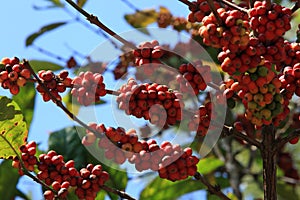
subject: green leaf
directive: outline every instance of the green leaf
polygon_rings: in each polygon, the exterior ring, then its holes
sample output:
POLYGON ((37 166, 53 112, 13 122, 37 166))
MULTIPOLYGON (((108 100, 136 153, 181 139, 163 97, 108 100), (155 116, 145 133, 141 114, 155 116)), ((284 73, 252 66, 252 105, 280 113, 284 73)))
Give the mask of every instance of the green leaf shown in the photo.
POLYGON ((49 147, 49 150, 54 150, 59 154, 63 155, 66 161, 70 160, 74 160, 76 168, 78 169, 86 166, 87 160, 87 151, 83 145, 82 146, 81 141, 78 134, 78 130, 81 131, 85 131, 80 127, 69 127, 52 133, 51 132, 48 143, 49 147))
POLYGON ((133 14, 128 14, 124 16, 125 19, 132 27, 137 28, 138 28, 138 30, 146 34, 150 34, 149 33, 146 28, 149 24, 156 22, 158 17, 158 13, 154 10, 156 9, 145 9, 147 10, 142 10, 137 12, 133 14))
POLYGON ((28 133, 25 121, 24 123, 24 118, 20 110, 20 108, 15 102, 10 99, 6 97, 0 97, 0 153, 0 158, 8 159, 17 156, 19 148, 24 144, 27 138, 28 134, 28 133))
POLYGON ((292 199, 300 199, 300 197, 297 193, 294 187, 295 186, 292 186, 283 182, 278 182, 280 183, 277 183, 278 194, 278 198, 279 200, 292 199))
POLYGON ((13 96, 13 100, 19 105, 24 116, 25 120, 27 124, 28 129, 29 129, 33 116, 33 111, 35 103, 36 89, 35 91, 34 83, 28 83, 30 82, 26 83, 26 86, 22 87, 18 95, 13 96))
POLYGON ((144 188, 140 195, 140 199, 146 200, 159 199, 166 199, 170 200, 175 199, 183 195, 197 190, 206 189, 204 185, 200 182, 195 180, 189 179, 181 181, 173 182, 157 177, 144 188))
POLYGON ((13 199, 18 194, 16 188, 19 178, 18 170, 14 168, 11 166, 12 162, 13 161, 7 160, 6 160, 2 162, 0 166, 0 195, 1 199, 8 199, 6 200, 13 199))
POLYGON ((210 173, 217 169, 219 167, 223 166, 224 164, 224 162, 216 158, 211 156, 212 157, 208 157, 206 158, 200 159, 199 163, 197 164, 198 172, 205 175, 206 174, 210 173))
POLYGON ((95 200, 105 200, 106 194, 107 193, 103 190, 100 191, 100 193, 99 191, 95 200))
POLYGON ((77 5, 82 8, 85 4, 86 4, 87 0, 77 0, 77 5))
POLYGON ((34 33, 27 37, 26 42, 26 47, 27 47, 33 44, 34 41, 40 36, 45 33, 55 29, 61 26, 66 24, 68 22, 57 22, 59 23, 55 23, 44 26, 38 31, 34 33))
POLYGON ((38 60, 30 60, 29 62, 35 72, 37 72, 41 70, 50 70, 55 71, 63 69, 63 67, 62 66, 51 62, 38 60))

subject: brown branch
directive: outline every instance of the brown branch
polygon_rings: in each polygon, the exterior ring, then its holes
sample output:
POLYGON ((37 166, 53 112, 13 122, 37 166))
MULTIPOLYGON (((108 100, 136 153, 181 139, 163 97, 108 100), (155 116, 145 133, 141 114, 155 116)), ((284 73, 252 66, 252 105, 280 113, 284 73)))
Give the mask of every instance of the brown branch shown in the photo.
POLYGON ((195 6, 196 5, 191 2, 187 0, 177 0, 192 8, 195 7, 195 6))
POLYGON ((300 6, 300 0, 298 0, 291 9, 292 13, 296 12, 300 6))
POLYGON ((237 5, 233 3, 226 0, 217 0, 223 3, 228 6, 240 11, 246 13, 248 13, 248 10, 237 5))
POLYGON ((219 199, 226 200, 230 200, 230 198, 225 195, 221 190, 219 186, 214 186, 209 183, 198 171, 194 176, 195 179, 200 181, 207 187, 209 192, 212 194, 216 195, 217 196, 221 198, 219 199))
POLYGON ((79 119, 70 111, 66 108, 60 100, 59 100, 53 95, 52 94, 41 79, 40 79, 34 71, 31 66, 27 60, 24 60, 24 66, 29 69, 31 73, 34 77, 35 79, 41 86, 44 90, 49 96, 54 103, 60 108, 73 120, 82 126, 86 129, 92 132, 98 137, 102 137, 102 135, 95 130, 91 128, 86 124, 79 119))
POLYGON ((124 199, 133 200, 134 200, 136 199, 132 197, 128 194, 126 192, 111 188, 105 185, 101 186, 101 188, 107 192, 113 193, 124 199))
POLYGON ((208 6, 209 4, 210 9, 213 13, 216 18, 219 25, 222 26, 223 24, 223 22, 218 12, 217 11, 217 10, 214 4, 213 0, 207 0, 208 6))
POLYGON ((263 160, 263 183, 264 195, 264 199, 276 200, 277 199, 276 186, 277 179, 276 174, 276 167, 277 153, 274 149, 275 139, 275 129, 273 125, 269 125, 271 126, 264 126, 262 130, 262 135, 263 139, 262 141, 261 156, 263 160))
POLYGON ((131 43, 126 40, 120 36, 118 35, 113 31, 105 25, 100 21, 99 21, 98 17, 90 14, 80 7, 74 2, 71 0, 66 0, 67 4, 68 3, 80 13, 86 17, 89 22, 97 26, 116 39, 122 43, 126 46, 132 49, 136 49, 136 47, 131 43))
POLYGON ((281 149, 286 143, 295 138, 300 137, 300 129, 297 129, 295 130, 287 136, 283 138, 277 138, 275 142, 275 151, 277 151, 281 149))
POLYGON ((251 145, 255 146, 259 149, 261 149, 261 143, 255 139, 253 138, 251 138, 245 134, 236 130, 234 127, 230 127, 225 125, 224 124, 222 133, 224 136, 228 136, 232 135, 238 139, 240 139, 244 140, 250 144, 251 145))

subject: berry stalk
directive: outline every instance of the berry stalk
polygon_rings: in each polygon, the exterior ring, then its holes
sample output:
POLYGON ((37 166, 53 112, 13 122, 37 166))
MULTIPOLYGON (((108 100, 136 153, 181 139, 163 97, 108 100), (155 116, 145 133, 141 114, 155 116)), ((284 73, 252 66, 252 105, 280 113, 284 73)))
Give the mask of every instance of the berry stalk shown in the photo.
POLYGON ((82 126, 86 129, 92 132, 97 135, 99 135, 98 132, 92 129, 79 119, 70 111, 63 105, 63 103, 54 96, 53 95, 41 80, 34 71, 27 60, 24 60, 24 65, 29 69, 31 73, 39 84, 49 96, 56 104, 59 107, 72 119, 82 126))
POLYGON ((229 198, 222 192, 218 186, 214 186, 209 183, 206 178, 204 178, 198 171, 195 176, 194 176, 196 180, 198 180, 202 182, 205 186, 207 186, 209 192, 219 197, 220 199, 225 200, 230 200, 230 198, 229 198))
POLYGON ((277 138, 275 142, 276 143, 275 150, 278 151, 288 142, 291 140, 292 140, 300 136, 300 129, 297 129, 295 130, 287 136, 283 138, 277 138))
POLYGON ((246 13, 248 13, 248 10, 237 5, 233 3, 226 0, 218 0, 228 6, 240 11, 246 13))

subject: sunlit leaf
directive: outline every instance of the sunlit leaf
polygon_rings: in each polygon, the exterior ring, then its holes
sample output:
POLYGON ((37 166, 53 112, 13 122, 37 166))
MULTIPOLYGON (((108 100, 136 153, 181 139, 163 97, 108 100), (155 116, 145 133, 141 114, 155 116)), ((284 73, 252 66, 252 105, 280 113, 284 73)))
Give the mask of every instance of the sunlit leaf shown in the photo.
POLYGON ((224 162, 220 160, 215 157, 205 157, 207 158, 200 159, 199 163, 197 164, 198 172, 202 174, 207 174, 212 172, 218 168, 219 167, 223 166, 224 164, 224 162))
POLYGON ((146 186, 140 195, 140 199, 146 200, 159 199, 167 199, 169 200, 176 199, 181 196, 188 193, 198 190, 205 189, 205 186, 200 182, 196 180, 188 179, 186 180, 173 182, 157 177, 148 185, 146 186))
POLYGON ((50 70, 55 71, 63 69, 63 67, 62 66, 52 62, 37 60, 30 60, 29 62, 34 71, 37 72, 41 70, 50 70))
POLYGON ((139 11, 133 14, 128 14, 124 16, 126 21, 133 27, 136 28, 144 33, 149 34, 149 32, 145 29, 148 25, 157 21, 158 13, 154 10, 156 9, 149 9, 145 10, 139 11))
POLYGON ((20 110, 20 108, 15 102, 10 99, 6 97, 0 97, 0 153, 0 158, 8 159, 16 156, 19 154, 18 151, 20 147, 24 144, 27 138, 28 134, 27 128, 25 123, 24 118, 20 110))
POLYGON ((26 46, 28 46, 32 45, 35 40, 40 36, 45 33, 53 30, 61 26, 66 24, 68 22, 57 22, 59 23, 55 23, 44 26, 38 31, 34 33, 27 37, 26 42, 26 46))
POLYGON ((62 4, 60 0, 45 0, 49 2, 50 2, 54 5, 58 7, 62 7, 65 5, 63 4, 62 4))

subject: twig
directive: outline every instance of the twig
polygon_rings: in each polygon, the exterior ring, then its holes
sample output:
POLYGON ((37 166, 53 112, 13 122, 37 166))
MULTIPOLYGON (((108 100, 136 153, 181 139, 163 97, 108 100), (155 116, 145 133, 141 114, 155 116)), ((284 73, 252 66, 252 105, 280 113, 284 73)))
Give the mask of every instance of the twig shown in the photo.
POLYGON ((240 11, 246 13, 248 13, 248 10, 237 5, 233 3, 226 0, 217 0, 223 3, 228 6, 240 11))
POLYGON ((218 12, 217 11, 217 10, 214 4, 213 0, 207 0, 208 6, 209 4, 210 9, 213 13, 216 18, 219 25, 222 26, 223 24, 223 22, 218 12))
POLYGON ((32 47, 33 48, 40 52, 41 53, 42 53, 48 56, 63 62, 67 62, 67 59, 64 58, 45 49, 44 49, 33 44, 32 47))
POLYGON ((293 139, 297 137, 300 137, 300 129, 297 129, 295 130, 287 136, 283 138, 277 138, 275 142, 275 151, 277 151, 281 149, 286 143, 293 139))
POLYGON ((223 132, 221 133, 225 135, 223 136, 228 136, 232 135, 237 138, 240 139, 247 141, 250 145, 256 146, 257 148, 261 149, 261 143, 256 140, 236 130, 235 128, 224 125, 223 128, 223 132))
POLYGON ((136 47, 131 43, 126 40, 120 36, 118 35, 113 31, 105 25, 100 21, 99 21, 98 17, 90 14, 80 7, 77 4, 70 0, 66 0, 67 4, 68 3, 80 13, 87 18, 88 21, 93 24, 97 26, 110 35, 122 43, 126 46, 127 46, 132 49, 136 49, 136 47))
POLYGON ((74 17, 76 21, 80 23, 84 26, 97 34, 99 34, 106 39, 112 44, 115 49, 119 49, 118 43, 117 45, 102 29, 97 29, 97 30, 93 28, 90 24, 80 18, 76 16, 71 12, 70 11, 70 10, 65 7, 64 6, 64 11, 70 15, 70 16, 74 17))
POLYGON ((27 60, 24 60, 24 66, 29 69, 31 73, 34 77, 35 79, 41 86, 44 90, 49 96, 54 103, 66 113, 69 117, 82 126, 86 129, 92 132, 98 137, 102 137, 102 135, 100 134, 95 130, 91 128, 79 119, 70 111, 63 105, 63 103, 54 96, 52 94, 43 82, 37 75, 32 68, 27 60))
POLYGON ((133 4, 127 0, 120 0, 130 8, 136 11, 137 12, 141 12, 140 9, 139 9, 133 4))
POLYGON ((132 197, 128 194, 126 192, 111 188, 105 185, 104 184, 101 188, 107 192, 113 193, 124 199, 133 200, 134 200, 136 199, 132 197))
POLYGON ((229 200, 231 199, 227 197, 220 189, 220 187, 211 185, 198 171, 194 176, 195 179, 200 181, 207 187, 209 192, 212 194, 216 195, 217 196, 221 198, 219 199, 225 200, 229 200))
POLYGON ((181 2, 187 5, 191 8, 195 8, 195 4, 194 4, 191 2, 187 0, 178 0, 181 2))
POLYGON ((296 12, 300 6, 300 0, 298 0, 291 9, 292 13, 296 12))

